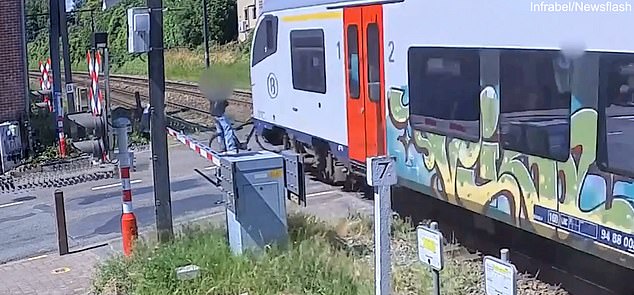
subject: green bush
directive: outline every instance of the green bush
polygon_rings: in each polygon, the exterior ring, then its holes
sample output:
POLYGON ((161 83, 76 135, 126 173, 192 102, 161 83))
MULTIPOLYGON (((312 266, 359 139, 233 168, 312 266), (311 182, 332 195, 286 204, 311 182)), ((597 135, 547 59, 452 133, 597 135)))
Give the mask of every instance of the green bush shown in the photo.
MULTIPOLYGON (((122 0, 116 5, 105 11, 101 10, 101 0, 76 1, 78 10, 94 10, 92 20, 90 12, 73 12, 68 15, 68 24, 70 55, 74 66, 81 70, 86 70, 86 51, 90 48, 91 32, 91 25, 94 20, 96 31, 106 31, 109 35, 110 62, 113 69, 123 66, 127 62, 138 59, 140 55, 134 55, 127 52, 127 8, 146 6, 144 0, 122 0)), ((164 42, 165 48, 183 48, 194 49, 200 47, 203 42, 202 13, 202 0, 164 0, 164 6, 169 9, 164 12, 164 42)), ((49 55, 48 35, 49 21, 47 16, 34 16, 32 15, 48 13, 47 1, 35 0, 26 0, 27 18, 28 51, 31 68, 35 68, 38 60, 45 61, 49 55)), ((237 17, 235 0, 209 0, 209 29, 211 42, 220 45, 233 41, 237 36, 237 17)))

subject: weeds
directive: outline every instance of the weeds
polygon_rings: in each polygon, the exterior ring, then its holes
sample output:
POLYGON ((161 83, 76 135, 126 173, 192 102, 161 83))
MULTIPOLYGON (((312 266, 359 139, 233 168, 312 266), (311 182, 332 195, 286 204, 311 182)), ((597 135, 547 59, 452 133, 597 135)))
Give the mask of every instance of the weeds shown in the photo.
MULTIPOLYGON (((224 232, 219 228, 213 226, 207 229, 196 227, 187 230, 172 243, 166 246, 155 248, 148 244, 142 244, 137 247, 133 258, 127 262, 122 256, 109 261, 100 268, 94 283, 96 294, 246 294, 252 295, 261 294, 291 295, 300 294, 374 294, 373 268, 374 264, 372 220, 359 215, 351 215, 333 225, 327 225, 311 215, 291 215, 288 220, 291 244, 288 250, 273 248, 261 256, 250 255, 232 256, 227 245, 224 232), (201 268, 201 275, 196 279, 189 281, 177 281, 174 268, 194 263, 201 268)), ((432 282, 429 269, 418 261, 415 229, 411 222, 396 217, 392 225, 392 294, 431 294, 432 282)), ((451 254, 446 254, 444 268, 441 274, 442 294, 450 295, 467 294, 484 294, 482 264, 477 261, 461 261, 451 254)), ((525 275, 519 282, 519 294, 568 294, 564 291, 540 282, 525 275), (534 292, 537 285, 548 293, 534 292), (534 286, 527 289, 521 286, 534 286)))
POLYGON ((345 252, 334 249, 327 238, 328 230, 322 223, 307 218, 292 217, 289 221, 289 229, 291 245, 288 251, 273 247, 261 256, 249 254, 238 256, 232 255, 226 243, 224 234, 219 228, 203 229, 190 229, 178 237, 174 243, 156 249, 148 244, 138 244, 133 257, 128 261, 120 257, 111 260, 101 267, 94 285, 97 294, 250 294, 372 294, 371 276, 366 266, 350 257, 345 252), (189 281, 177 281, 174 269, 192 263, 198 265, 202 274, 196 279, 189 281))

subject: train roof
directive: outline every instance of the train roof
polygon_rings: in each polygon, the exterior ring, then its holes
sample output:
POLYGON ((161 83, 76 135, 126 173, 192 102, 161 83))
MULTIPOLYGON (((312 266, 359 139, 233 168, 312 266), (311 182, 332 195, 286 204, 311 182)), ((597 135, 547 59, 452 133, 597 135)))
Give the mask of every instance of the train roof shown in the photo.
POLYGON ((305 7, 312 6, 333 4, 351 2, 363 2, 361 1, 339 0, 291 0, 293 1, 285 0, 263 0, 263 12, 268 12, 288 9, 305 7))

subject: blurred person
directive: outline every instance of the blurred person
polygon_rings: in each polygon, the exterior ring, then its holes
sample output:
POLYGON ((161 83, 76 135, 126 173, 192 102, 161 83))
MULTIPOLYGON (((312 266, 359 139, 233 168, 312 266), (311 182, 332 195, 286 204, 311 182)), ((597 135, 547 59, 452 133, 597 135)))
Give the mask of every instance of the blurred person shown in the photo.
POLYGON ((202 73, 199 85, 202 93, 206 96, 209 101, 210 107, 210 113, 214 120, 216 128, 216 133, 209 139, 209 146, 217 136, 219 142, 223 147, 221 152, 234 153, 238 153, 238 144, 236 136, 230 121, 226 115, 226 108, 228 105, 228 99, 233 90, 233 83, 222 75, 217 73, 213 69, 209 69, 202 73))

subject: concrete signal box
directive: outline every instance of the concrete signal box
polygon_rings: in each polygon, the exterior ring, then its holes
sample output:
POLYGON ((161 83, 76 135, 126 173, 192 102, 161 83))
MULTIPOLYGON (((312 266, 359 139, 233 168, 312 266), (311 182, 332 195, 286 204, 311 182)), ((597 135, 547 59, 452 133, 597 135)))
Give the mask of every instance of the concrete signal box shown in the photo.
POLYGON ((235 154, 224 155, 220 156, 220 166, 217 171, 218 184, 226 195, 227 230, 230 246, 234 254, 242 254, 246 249, 260 250, 267 245, 274 244, 284 247, 288 241, 288 228, 286 214, 286 199, 284 165, 284 158, 277 154, 265 151, 258 151, 235 154))

